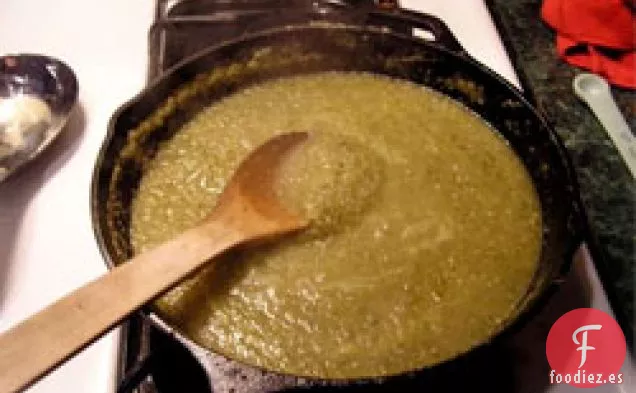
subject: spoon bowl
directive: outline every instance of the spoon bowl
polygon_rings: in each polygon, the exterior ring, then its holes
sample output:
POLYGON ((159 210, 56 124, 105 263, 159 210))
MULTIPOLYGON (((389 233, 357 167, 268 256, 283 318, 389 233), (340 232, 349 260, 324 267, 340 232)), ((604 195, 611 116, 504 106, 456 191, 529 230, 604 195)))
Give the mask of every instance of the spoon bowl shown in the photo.
POLYGON ((35 54, 20 54, 0 57, 0 182, 6 178, 27 162, 33 159, 51 143, 64 127, 70 114, 76 103, 78 94, 78 84, 76 76, 69 66, 54 58, 35 54))
POLYGON ((573 85, 575 92, 579 98, 584 99, 588 96, 591 95, 607 94, 609 91, 609 84, 602 78, 594 74, 586 73, 581 73, 574 78, 573 85))

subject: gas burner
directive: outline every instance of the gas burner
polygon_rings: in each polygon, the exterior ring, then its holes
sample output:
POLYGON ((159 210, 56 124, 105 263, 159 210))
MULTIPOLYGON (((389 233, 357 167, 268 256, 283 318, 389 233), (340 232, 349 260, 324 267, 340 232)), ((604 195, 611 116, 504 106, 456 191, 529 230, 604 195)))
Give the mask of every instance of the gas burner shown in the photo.
MULTIPOLYGON (((375 4, 373 0, 324 0, 320 1, 300 0, 241 0, 235 1, 213 0, 159 0, 156 8, 155 21, 150 31, 150 60, 148 72, 148 81, 152 80, 177 63, 202 49, 242 35, 246 33, 280 26, 282 22, 294 17, 301 18, 305 15, 325 13, 335 8, 370 6, 375 4)), ((387 4, 396 0, 381 0, 387 4)))

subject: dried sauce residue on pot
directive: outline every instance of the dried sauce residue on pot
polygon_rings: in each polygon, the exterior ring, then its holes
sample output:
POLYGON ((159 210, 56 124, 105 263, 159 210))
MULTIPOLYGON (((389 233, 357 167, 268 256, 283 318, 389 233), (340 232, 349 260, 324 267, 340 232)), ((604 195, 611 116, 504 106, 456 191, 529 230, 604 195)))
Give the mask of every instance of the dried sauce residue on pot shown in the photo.
POLYGON ((311 230, 267 248, 240 251, 226 257, 160 298, 156 305, 159 313, 203 346, 246 363, 281 372, 325 378, 340 378, 389 375, 436 363, 469 349, 498 330, 524 293, 538 264, 541 225, 539 203, 527 173, 505 142, 476 115, 442 95, 410 83, 366 74, 325 73, 268 82, 248 88, 203 110, 160 148, 156 158, 149 162, 133 205, 131 233, 134 247, 139 251, 165 240, 199 221, 209 212, 234 169, 251 150, 275 134, 295 130, 312 130, 312 142, 288 161, 279 188, 283 199, 315 220, 311 230))

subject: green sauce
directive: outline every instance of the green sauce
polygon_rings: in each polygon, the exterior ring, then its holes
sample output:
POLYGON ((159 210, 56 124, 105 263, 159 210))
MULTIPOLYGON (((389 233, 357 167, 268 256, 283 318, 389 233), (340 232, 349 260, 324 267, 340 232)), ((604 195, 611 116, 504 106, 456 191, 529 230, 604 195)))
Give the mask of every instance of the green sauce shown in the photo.
POLYGON ((305 129, 312 133, 310 141, 287 160, 277 190, 284 201, 313 220, 310 230, 265 248, 238 251, 221 259, 156 301, 157 312, 203 346, 243 362, 280 372, 327 378, 347 378, 393 374, 430 365, 458 355, 496 332, 525 292, 537 266, 541 239, 540 205, 527 172, 507 144, 476 115, 446 97, 418 85, 367 74, 327 73, 273 81, 249 88, 206 108, 161 148, 143 178, 133 205, 131 236, 136 251, 158 244, 200 221, 209 213, 235 168, 255 147, 279 133, 305 129))

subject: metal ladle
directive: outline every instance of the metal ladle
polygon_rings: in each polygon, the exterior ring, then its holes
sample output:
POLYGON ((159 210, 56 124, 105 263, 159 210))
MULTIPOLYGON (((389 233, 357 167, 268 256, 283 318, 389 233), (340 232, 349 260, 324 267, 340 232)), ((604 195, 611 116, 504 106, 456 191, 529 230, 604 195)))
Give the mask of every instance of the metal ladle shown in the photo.
POLYGON ((63 62, 46 56, 33 54, 0 56, 0 181, 4 180, 24 164, 33 159, 51 143, 64 127, 77 100, 78 92, 78 83, 74 72, 63 62))

